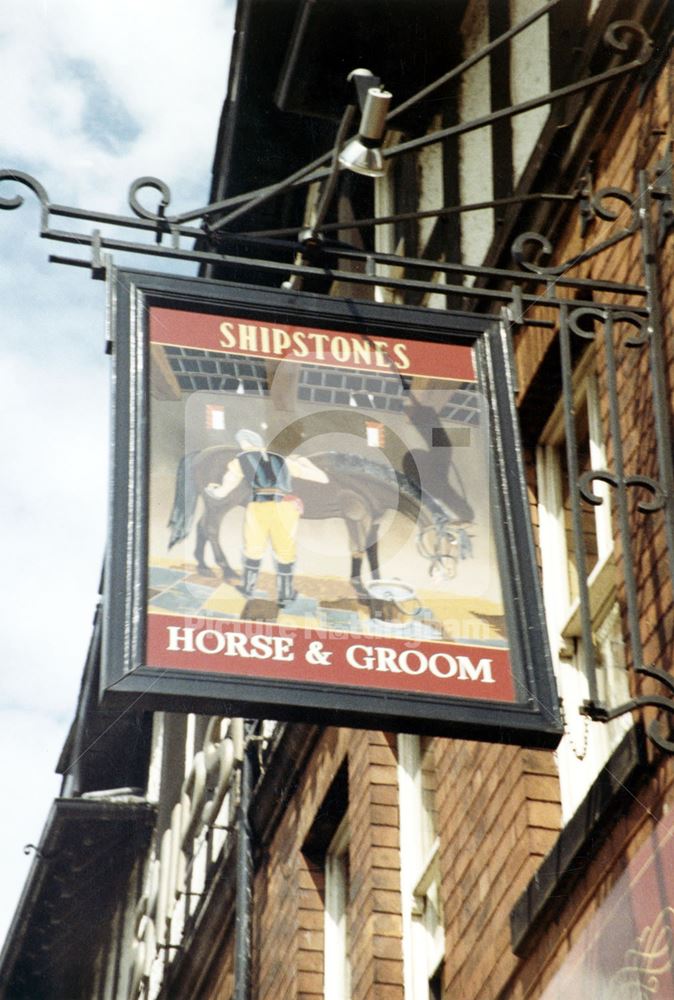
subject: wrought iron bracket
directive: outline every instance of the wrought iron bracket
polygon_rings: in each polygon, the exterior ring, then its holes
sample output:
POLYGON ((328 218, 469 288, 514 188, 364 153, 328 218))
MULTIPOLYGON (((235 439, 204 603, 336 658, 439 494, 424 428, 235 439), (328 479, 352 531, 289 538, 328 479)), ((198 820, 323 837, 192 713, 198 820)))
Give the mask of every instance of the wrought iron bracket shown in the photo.
MULTIPOLYGON (((604 41, 607 47, 620 54, 633 52, 633 58, 620 65, 611 65, 609 69, 522 103, 503 108, 474 120, 459 123, 449 128, 423 135, 383 150, 384 157, 389 158, 442 141, 450 136, 463 135, 501 120, 508 119, 602 85, 642 68, 652 58, 653 42, 637 21, 619 20, 608 25, 604 34, 604 41)), ((202 230, 211 232, 219 230, 266 201, 295 187, 326 179, 328 189, 334 172, 335 154, 347 138, 346 134, 351 118, 346 116, 340 125, 334 148, 275 184, 208 204, 198 209, 170 217, 165 214, 171 199, 167 185, 155 178, 142 178, 135 182, 139 187, 152 186, 163 195, 156 213, 151 214, 136 202, 130 206, 142 218, 159 222, 163 226, 180 226, 186 222, 202 219, 202 230)), ((460 75, 500 46, 508 44, 513 37, 558 4, 560 0, 551 1, 445 75, 389 112, 387 120, 392 121, 403 111, 424 99, 432 92, 460 75)))
MULTIPOLYGON (((598 701, 586 700, 580 708, 580 714, 586 716, 595 721, 607 723, 628 713, 644 707, 655 707, 671 714, 674 722, 674 698, 654 694, 638 695, 617 707, 611 708, 598 701)), ((650 665, 635 668, 634 673, 641 676, 646 676, 657 680, 674 696, 674 678, 661 669, 650 665)), ((663 734, 661 722, 653 719, 647 730, 647 734, 654 744, 667 753, 674 753, 674 740, 669 739, 663 734)))
POLYGON ((548 239, 540 233, 526 232, 517 237, 512 246, 512 257, 519 266, 542 277, 547 276, 553 278, 564 275, 572 268, 594 257, 628 238, 638 231, 640 224, 640 207, 639 198, 624 189, 616 187, 603 188, 594 193, 591 192, 589 178, 585 177, 580 192, 581 233, 586 233, 591 221, 596 218, 610 222, 618 220, 625 209, 611 207, 609 202, 616 201, 627 207, 630 215, 629 222, 614 233, 608 238, 593 245, 574 257, 553 267, 547 267, 538 263, 527 261, 525 251, 526 244, 537 244, 539 248, 539 255, 545 257, 552 255, 554 248, 548 239))
MULTIPOLYGON (((19 183, 34 194, 40 205, 40 237, 89 249, 89 259, 50 254, 50 261, 89 269, 95 278, 105 278, 114 252, 119 252, 278 273, 283 281, 290 275, 318 277, 397 290, 460 296, 485 305, 507 306, 509 321, 518 326, 526 321, 545 326, 555 325, 552 320, 526 318, 527 310, 541 302, 556 309, 569 304, 570 299, 559 294, 568 288, 582 297, 574 299, 574 305, 620 313, 626 310, 617 297, 633 296, 645 300, 648 291, 641 285, 569 277, 570 269, 634 234, 639 226, 639 212, 634 208, 636 199, 623 189, 604 189, 588 197, 586 211, 612 222, 619 214, 605 202, 615 199, 630 206, 630 222, 607 239, 593 245, 573 260, 548 268, 525 258, 525 250, 536 244, 543 257, 554 252, 551 244, 543 234, 528 232, 516 239, 512 253, 519 267, 514 269, 485 267, 362 251, 339 242, 322 241, 320 262, 312 259, 304 242, 265 239, 237 234, 236 241, 251 246, 252 256, 234 255, 215 249, 203 229, 174 222, 164 215, 171 196, 168 186, 158 178, 146 176, 132 182, 128 199, 134 216, 126 216, 52 203, 42 183, 24 171, 0 169, 0 181, 19 183), (89 233, 51 225, 54 218, 88 221, 94 225, 89 233), (157 211, 148 210, 140 201, 140 192, 148 188, 160 195, 157 211), (414 269, 429 278, 416 280, 390 276, 392 268, 414 269), (365 265, 361 272, 339 270, 339 258, 359 261, 365 265), (150 239, 122 239, 111 230, 126 228, 150 239), (270 248, 287 250, 293 263, 271 258, 270 248), (484 279, 472 286, 463 283, 466 277, 484 279), (596 295, 606 293, 607 302, 597 302, 596 295), (192 240, 192 248, 183 244, 192 240)), ((14 210, 24 205, 25 196, 0 197, 0 209, 14 210)), ((633 317, 648 316, 645 307, 629 306, 633 317)), ((662 176, 658 177, 659 190, 665 190, 662 176)), ((579 195, 565 196, 577 200, 579 195)))
POLYGON ((383 151, 384 158, 390 157, 415 149, 423 148, 453 136, 457 136, 494 123, 575 95, 593 87, 607 83, 637 69, 641 69, 651 58, 653 51, 653 42, 642 26, 637 21, 619 20, 608 25, 604 34, 604 43, 616 52, 623 54, 634 48, 638 49, 631 60, 621 65, 613 65, 605 71, 557 89, 539 97, 493 112, 473 121, 460 123, 388 148, 383 151))

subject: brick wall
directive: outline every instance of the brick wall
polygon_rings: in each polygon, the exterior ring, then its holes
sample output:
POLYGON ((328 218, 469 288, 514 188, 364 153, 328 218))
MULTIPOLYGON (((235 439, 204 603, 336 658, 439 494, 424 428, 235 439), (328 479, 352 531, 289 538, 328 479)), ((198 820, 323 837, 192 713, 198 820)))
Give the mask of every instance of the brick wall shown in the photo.
MULTIPOLYGON (((536 1000, 559 969, 573 944, 582 939, 589 921, 632 857, 653 829, 664 808, 670 808, 674 798, 671 761, 659 759, 650 748, 655 764, 654 776, 631 800, 626 813, 617 813, 606 828, 597 855, 579 876, 561 913, 544 930, 527 959, 519 964, 504 954, 500 969, 511 971, 500 993, 467 991, 464 996, 500 996, 501 1000, 536 1000)), ((618 185, 638 195, 638 171, 647 167, 651 172, 672 141, 671 122, 674 64, 670 61, 640 106, 636 89, 621 116, 597 142, 596 189, 618 185)), ((652 662, 667 669, 672 660, 674 633, 671 578, 666 557, 663 513, 645 516, 636 510, 636 500, 645 498, 645 494, 630 496, 631 551, 635 562, 641 637, 644 647, 644 663, 652 662)), ((636 331, 624 327, 615 331, 614 343, 618 358, 618 383, 626 475, 660 476, 655 448, 654 411, 649 388, 649 349, 630 349, 624 345, 624 337, 636 331)), ((583 276, 643 285, 645 275, 638 234, 580 268, 583 276)), ((669 399, 672 399, 674 276, 670 236, 669 246, 658 252, 669 399)), ((621 214, 614 223, 595 222, 582 244, 574 223, 556 249, 562 261, 630 222, 631 212, 621 205, 621 214)), ((523 382, 529 385, 540 350, 540 334, 525 329, 519 341, 517 356, 523 382)), ((600 347, 598 361, 603 423, 608 423, 605 357, 600 347)), ((622 541, 615 526, 615 554, 620 572, 623 555, 622 541)), ((651 682, 637 682, 634 689, 663 691, 651 682)), ((625 586, 621 586, 618 596, 625 619, 625 586)), ((608 467, 615 457, 609 440, 608 467)), ((650 709, 645 719, 654 717, 650 709)))
MULTIPOLYGON (((560 824, 559 787, 552 753, 439 739, 432 746, 437 770, 437 818, 440 846, 440 867, 446 942, 443 997, 465 1000, 536 1000, 584 929, 601 899, 655 823, 664 803, 674 802, 673 764, 664 762, 624 815, 616 815, 594 859, 578 877, 560 914, 544 928, 527 960, 518 960, 510 950, 510 910, 557 839, 560 824)), ((323 870, 303 849, 317 812, 343 760, 348 760, 352 1000, 403 1000, 398 794, 395 739, 382 733, 326 730, 304 770, 298 787, 260 861, 255 880, 254 911, 254 997, 258 1000, 323 996, 323 870)), ((597 143, 597 187, 623 186, 634 192, 637 169, 654 163, 672 137, 667 133, 674 71, 670 64, 639 108, 636 92, 621 117, 597 143)), ((665 561, 662 519, 647 522, 633 509, 642 634, 647 658, 663 664, 671 663, 674 626, 671 583, 665 561)), ((647 374, 643 359, 621 347, 620 352, 620 398, 626 433, 627 472, 657 473, 650 439, 654 413, 642 390, 647 374)), ((636 236, 581 267, 581 275, 641 284, 644 272, 636 236)), ((517 360, 523 397, 554 336, 554 331, 524 328, 517 345, 517 360)), ((625 222, 630 213, 611 224, 595 222, 582 242, 575 220, 557 244, 558 259, 565 260, 625 222)), ((668 369, 674 367, 674 275, 670 256, 663 255, 662 280, 668 369)), ((208 998, 227 1000, 231 983, 231 961, 223 954, 208 998)), ((528 466, 528 489, 533 503, 536 487, 532 465, 528 466)), ((600 350, 599 378, 606 379, 600 350)), ((606 417, 606 392, 601 393, 606 417)))
MULTIPOLYGON (((349 804, 350 921, 352 994, 354 1000, 402 1000, 402 968, 398 800, 395 738, 383 734, 332 729, 324 732, 270 843, 266 846, 257 869, 254 887, 253 977, 254 996, 260 1000, 278 1000, 289 997, 305 999, 323 997, 324 877, 323 866, 304 848, 321 805, 344 759, 348 757, 349 804)), ((209 999, 225 999, 231 979, 217 956, 209 999)))
POLYGON ((446 939, 444 996, 486 999, 497 995, 515 961, 510 951, 509 912, 521 891, 556 838, 560 820, 557 777, 552 753, 444 740, 435 741, 438 784, 438 814, 440 837, 440 860, 446 939))

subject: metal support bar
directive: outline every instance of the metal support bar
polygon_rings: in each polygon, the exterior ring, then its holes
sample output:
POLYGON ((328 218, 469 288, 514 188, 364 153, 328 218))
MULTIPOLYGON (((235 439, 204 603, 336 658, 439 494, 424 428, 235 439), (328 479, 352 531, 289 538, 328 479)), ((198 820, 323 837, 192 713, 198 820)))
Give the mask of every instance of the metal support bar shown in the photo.
MULTIPOLYGON (((327 177, 329 170, 323 167, 334 155, 335 147, 310 163, 275 184, 217 201, 201 208, 174 216, 171 221, 181 223, 200 218, 206 219, 229 208, 244 205, 246 211, 281 193, 298 184, 304 184, 327 177)), ((440 78, 390 111, 387 117, 389 122, 461 73, 465 72, 496 49, 524 30, 555 7, 562 0, 552 0, 475 54, 440 78)), ((217 221, 211 228, 215 230, 222 228, 227 219, 217 221)))
POLYGON ((597 691, 590 611, 590 602, 587 567, 587 557, 578 485, 580 478, 577 442, 576 437, 572 357, 570 340, 572 328, 569 319, 568 307, 564 306, 560 311, 560 359, 563 385, 564 419, 568 474, 570 485, 574 549, 576 558, 576 572, 578 585, 583 647, 583 663, 591 700, 596 701, 597 691))
POLYGON ((621 21, 609 26, 605 36, 607 43, 613 47, 624 51, 627 46, 617 38, 617 30, 627 31, 639 36, 641 40, 641 46, 639 54, 634 60, 591 77, 557 89, 539 97, 531 99, 509 107, 492 112, 477 119, 462 123, 383 149, 382 155, 387 158, 434 144, 452 136, 459 136, 493 124, 498 121, 513 117, 579 93, 587 89, 607 83, 646 64, 652 53, 653 45, 643 28, 635 22, 621 21))
POLYGON ((427 86, 393 109, 387 116, 387 121, 391 121, 411 107, 425 99, 437 90, 466 72, 493 52, 529 27, 539 19, 550 13, 562 0, 551 0, 536 11, 514 26, 435 81, 427 86))
POLYGON ((654 180, 650 188, 652 197, 658 201, 659 210, 658 231, 658 245, 662 247, 670 232, 674 227, 674 191, 672 173, 672 154, 671 147, 668 143, 665 155, 655 169, 654 180))
MULTIPOLYGON (((348 228, 353 229, 374 228, 378 226, 407 221, 418 221, 428 218, 440 218, 490 209, 500 208, 539 201, 575 202, 579 197, 575 194, 568 194, 537 192, 467 204, 445 206, 438 208, 373 217, 316 225, 314 228, 324 234, 348 228)), ((299 233, 299 227, 289 227, 282 229, 258 230, 248 231, 246 235, 253 238, 291 236, 299 233)))
POLYGON ((339 154, 345 142, 355 114, 355 105, 348 105, 343 115, 337 134, 334 146, 330 172, 323 184, 312 229, 318 231, 323 224, 336 187, 340 167, 339 160, 339 154))
MULTIPOLYGON (((271 198, 295 187, 329 177, 333 167, 325 166, 335 155, 335 146, 331 150, 274 184, 214 202, 197 209, 171 216, 166 211, 170 203, 170 188, 156 177, 140 177, 130 188, 129 204, 134 214, 156 233, 156 238, 171 230, 187 235, 199 235, 204 230, 217 231, 271 198), (149 187, 159 192, 161 196, 157 211, 153 213, 143 207, 136 196, 143 187, 149 187), (183 228, 183 223, 203 219, 203 230, 183 228), (209 219, 229 208, 235 209, 209 225, 209 219)), ((439 142, 450 136, 462 135, 604 84, 643 66, 651 57, 653 46, 649 37, 638 23, 630 21, 618 21, 608 26, 604 40, 616 51, 625 52, 629 46, 622 36, 630 35, 639 39, 640 49, 636 58, 625 64, 557 89, 546 94, 465 122, 383 149, 383 156, 387 158, 439 142)), ((391 111, 387 118, 388 122, 491 53, 496 47, 505 43, 555 6, 559 0, 552 0, 532 15, 495 40, 466 61, 391 111)), ((51 206, 53 214, 68 214, 74 218, 91 218, 91 214, 62 206, 51 206)), ((96 221, 113 222, 118 225, 134 225, 133 221, 119 217, 109 217, 100 212, 96 221)), ((0 171, 0 178, 24 179, 27 175, 14 171, 0 171)), ((47 206, 46 192, 34 188, 43 205, 43 214, 47 206)), ((0 208, 16 208, 20 202, 0 200, 0 208)))
MULTIPOLYGON (((101 277, 105 266, 104 249, 241 268, 266 270, 285 275, 317 275, 335 280, 467 297, 476 302, 490 300, 509 305, 513 296, 507 288, 451 285, 387 278, 378 270, 375 282, 373 274, 345 272, 307 265, 305 259, 292 264, 255 257, 233 256, 214 251, 180 248, 180 236, 200 234, 198 230, 188 229, 161 221, 159 215, 146 219, 135 219, 50 204, 46 190, 37 180, 21 171, 0 171, 0 181, 8 180, 23 184, 36 194, 41 204, 41 237, 58 242, 89 246, 93 255, 87 260, 55 255, 49 258, 56 262, 92 268, 95 276, 101 277), (49 228, 50 214, 89 220, 117 227, 123 225, 159 237, 167 231, 172 235, 171 245, 165 246, 160 243, 143 243, 111 237, 96 229, 89 234, 49 228)), ((552 248, 546 238, 537 233, 525 233, 514 242, 514 255, 523 270, 484 267, 383 254, 368 254, 376 265, 389 265, 446 274, 470 275, 494 280, 497 285, 514 283, 524 285, 554 279, 545 300, 554 307, 565 301, 552 294, 554 287, 585 289, 623 296, 647 296, 642 286, 566 277, 564 272, 578 263, 578 258, 551 269, 527 262, 524 255, 524 246, 539 245, 543 253, 551 254, 552 248)), ((603 203, 609 199, 623 201, 632 211, 631 223, 608 239, 587 249, 581 257, 586 260, 632 235, 639 226, 639 215, 632 194, 618 189, 606 189, 596 193, 592 200, 593 210, 603 220, 614 220, 617 213, 603 203)), ((321 244, 321 256, 366 261, 369 256, 366 252, 340 244, 331 246, 326 243, 321 244)), ((268 247, 287 249, 290 255, 302 252, 302 245, 295 242, 250 240, 251 247, 261 256, 268 247)), ((131 186, 131 201, 138 211, 137 193, 147 184, 160 192, 164 203, 170 194, 156 178, 141 178, 131 186)), ((0 208, 15 209, 23 204, 23 196, 0 198, 0 208)), ((526 307, 540 301, 538 296, 523 296, 521 305, 526 307)), ((237 235, 237 239, 246 241, 246 237, 237 235)), ((641 311, 636 307, 629 306, 636 313, 641 311)))
POLYGON ((645 170, 640 174, 642 237, 642 251, 649 312, 650 366, 653 396, 658 462, 660 481, 665 499, 665 526, 670 580, 674 582, 674 488, 673 449, 669 394, 665 376, 666 366, 666 356, 664 346, 664 332, 657 263, 658 249, 656 244, 651 215, 652 193, 645 170))
MULTIPOLYGON (((536 98, 492 112, 479 118, 464 122, 382 149, 382 155, 385 159, 434 144, 452 136, 459 136, 527 112, 609 82, 644 65, 652 55, 653 43, 639 23, 629 21, 618 21, 608 26, 605 36, 606 43, 618 51, 625 51, 628 45, 618 37, 621 31, 640 38, 640 51, 636 58, 621 66, 614 67, 604 72, 555 90, 536 98)), ((274 187, 266 189, 210 227, 212 231, 220 229, 277 194, 282 193, 298 183, 307 183, 329 175, 330 168, 319 169, 334 156, 334 149, 288 177, 274 187)), ((204 220, 217 211, 216 206, 208 206, 201 211, 204 220)), ((387 121, 399 113, 397 108, 388 114, 387 121)), ((421 99, 416 95, 404 108, 421 99)), ((481 50, 474 60, 484 57, 481 50)), ((432 88, 441 85, 436 81, 432 88)), ((447 82, 447 74, 441 80, 447 82)), ((175 220, 183 220, 185 215, 175 220)))
MULTIPOLYGON (((656 440, 659 482, 644 476, 625 476, 623 465, 612 327, 621 319, 619 314, 606 320, 605 327, 609 389, 609 414, 614 445, 616 474, 600 473, 593 476, 609 483, 618 490, 619 520, 623 549, 623 567, 634 675, 657 680, 674 696, 674 678, 664 670, 652 664, 643 664, 638 612, 636 580, 630 550, 631 539, 625 491, 631 484, 648 489, 653 495, 652 501, 639 503, 636 508, 644 513, 663 509, 664 526, 670 582, 674 577, 674 474, 670 401, 665 374, 667 362, 664 343, 664 328, 658 276, 658 250, 671 227, 667 222, 663 227, 663 218, 671 209, 671 159, 659 164, 652 184, 645 170, 640 173, 639 213, 642 242, 642 256, 647 294, 648 316, 646 333, 625 342, 629 346, 648 346, 649 362, 656 440), (655 234, 652 216, 653 202, 660 202, 659 240, 655 234)), ((605 723, 644 707, 656 708, 669 714, 670 730, 674 719, 674 698, 651 694, 641 694, 616 707, 610 707, 598 702, 593 692, 580 711, 593 720, 605 723)), ((664 752, 674 754, 674 742, 664 734, 661 720, 654 718, 647 730, 649 739, 664 752)))
MULTIPOLYGON (((147 243, 140 243, 95 234, 85 234, 45 228, 42 233, 43 237, 54 241, 92 248, 92 258, 87 260, 58 256, 52 257, 55 261, 82 267, 101 268, 101 249, 174 259, 189 260, 218 265, 274 272, 285 275, 290 274, 327 277, 331 280, 440 294, 447 296, 462 296, 477 302, 482 301, 508 305, 512 300, 512 292, 507 288, 487 288, 389 277, 381 273, 371 274, 312 267, 256 258, 243 257, 207 251, 194 251, 147 243)), ((410 258, 400 258, 393 255, 369 254, 370 258, 376 263, 415 267, 443 273, 455 272, 488 276, 509 283, 514 280, 519 283, 541 280, 539 272, 508 271, 493 268, 488 269, 410 258)), ((596 291, 618 292, 633 295, 644 295, 644 290, 638 287, 555 277, 553 284, 571 287, 586 287, 596 291)), ((368 254, 354 249, 325 248, 326 253, 366 261, 368 254)), ((524 307, 533 306, 540 302, 540 295, 518 293, 518 304, 524 307)), ((549 295, 545 304, 557 307, 569 301, 549 295)), ((553 321, 531 318, 531 325, 551 327, 553 321)), ((606 303, 605 308, 625 310, 626 306, 606 303)), ((629 306, 634 315, 646 314, 644 310, 629 306)), ((589 301, 576 300, 576 306, 596 304, 589 301)), ((13 199, 13 208, 22 203, 22 199, 13 199)), ((289 244, 295 249, 302 249, 295 244, 289 244)))
MULTIPOLYGON (((467 275, 494 279, 498 281, 534 282, 549 281, 551 276, 553 286, 577 289, 586 289, 594 293, 602 291, 619 295, 646 297, 647 291, 644 286, 626 283, 569 277, 561 274, 550 275, 548 271, 541 269, 525 271, 432 260, 378 252, 364 251, 342 245, 336 248, 324 243, 322 250, 326 255, 331 254, 338 258, 357 260, 363 262, 367 259, 373 259, 377 264, 421 270, 428 270, 434 273, 467 275)), ((595 248, 588 249, 587 254, 600 253, 607 247, 604 242, 595 248)), ((625 239, 634 232, 631 228, 622 231, 621 239, 625 239)), ((527 234, 527 238, 543 240, 538 234, 527 234)), ((479 294, 479 289, 470 289, 466 288, 466 292, 479 294)))
MULTIPOLYGON (((580 710, 581 714, 585 715, 594 721, 607 723, 637 709, 648 707, 653 707, 674 715, 674 698, 648 694, 637 696, 614 708, 610 708, 600 703, 590 700, 584 702, 580 710)), ((654 744, 667 753, 674 754, 674 742, 663 735, 661 726, 658 720, 653 720, 648 728, 647 733, 654 744)), ((637 671, 639 675, 655 679, 665 686, 670 692, 674 693, 674 679, 664 671, 652 666, 643 666, 637 671)))
MULTIPOLYGON (((604 344, 606 360, 609 404, 609 423, 613 448, 613 461, 615 469, 617 500, 618 522, 622 545, 622 571, 625 582, 625 591, 627 607, 627 621, 629 629, 633 668, 638 671, 643 665, 643 650, 641 641, 636 582, 631 552, 632 545, 627 496, 627 487, 624 464, 619 404, 619 396, 614 339, 614 322, 611 316, 607 314, 604 324, 604 344)), ((592 698, 597 696, 591 693, 592 698)))

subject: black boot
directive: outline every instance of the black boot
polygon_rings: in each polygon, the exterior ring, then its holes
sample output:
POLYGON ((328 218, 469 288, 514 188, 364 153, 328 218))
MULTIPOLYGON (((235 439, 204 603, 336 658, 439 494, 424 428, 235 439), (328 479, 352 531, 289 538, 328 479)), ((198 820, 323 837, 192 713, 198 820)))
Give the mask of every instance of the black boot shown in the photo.
POLYGON ((250 597, 254 594, 258 578, 261 563, 261 559, 251 559, 247 558, 244 560, 243 573, 243 582, 240 589, 244 595, 250 597))
POLYGON ((293 579, 294 563, 278 563, 277 568, 277 601, 280 607, 284 607, 286 604, 290 603, 296 598, 297 594, 293 586, 293 579))

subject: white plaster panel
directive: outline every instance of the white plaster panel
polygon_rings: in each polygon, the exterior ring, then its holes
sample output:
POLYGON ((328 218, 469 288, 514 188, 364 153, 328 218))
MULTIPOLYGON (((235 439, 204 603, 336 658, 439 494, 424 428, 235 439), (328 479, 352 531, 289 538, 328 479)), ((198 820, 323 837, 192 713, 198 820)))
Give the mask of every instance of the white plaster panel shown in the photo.
MULTIPOLYGON (((514 105, 548 93, 550 89, 549 48, 549 32, 548 15, 540 18, 512 40, 511 49, 511 97, 514 105)), ((516 185, 525 169, 549 114, 549 104, 514 117, 512 121, 514 183, 516 185)), ((541 0, 510 0, 511 24, 517 24, 533 13, 543 5, 541 0)))

